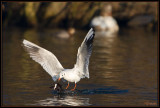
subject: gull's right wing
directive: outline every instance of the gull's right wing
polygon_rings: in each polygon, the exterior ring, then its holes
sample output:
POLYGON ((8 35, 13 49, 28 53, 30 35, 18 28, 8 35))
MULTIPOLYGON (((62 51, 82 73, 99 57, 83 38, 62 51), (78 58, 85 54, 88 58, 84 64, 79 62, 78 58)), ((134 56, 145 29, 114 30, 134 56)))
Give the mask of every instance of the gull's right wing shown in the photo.
POLYGON ((79 74, 80 72, 81 78, 85 77, 89 78, 89 70, 88 72, 89 59, 91 55, 92 51, 92 47, 93 41, 95 34, 95 30, 94 32, 93 28, 91 28, 85 38, 81 44, 82 45, 78 48, 77 59, 76 63, 74 68, 78 69, 79 74))
POLYGON ((44 68, 46 72, 51 75, 54 81, 56 81, 57 80, 59 76, 58 76, 61 71, 64 70, 64 69, 54 54, 39 46, 35 44, 24 39, 23 41, 23 45, 26 50, 30 55, 30 57, 38 63, 44 68))

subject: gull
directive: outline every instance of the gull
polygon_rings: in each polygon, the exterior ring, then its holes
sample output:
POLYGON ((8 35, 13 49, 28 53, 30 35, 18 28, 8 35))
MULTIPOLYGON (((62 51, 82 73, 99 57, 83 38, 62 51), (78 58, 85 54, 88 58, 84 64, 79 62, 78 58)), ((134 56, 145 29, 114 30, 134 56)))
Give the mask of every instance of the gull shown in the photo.
POLYGON ((92 51, 93 41, 95 34, 95 32, 93 28, 92 27, 89 31, 81 44, 81 45, 78 49, 77 58, 76 63, 72 69, 67 69, 63 68, 63 67, 54 54, 47 50, 35 44, 24 39, 22 44, 26 50, 30 55, 31 58, 42 66, 45 71, 52 77, 53 81, 60 81, 61 77, 62 78, 68 81, 68 86, 67 84, 66 90, 69 86, 69 82, 74 82, 75 84, 74 88, 70 90, 73 91, 74 91, 76 87, 76 83, 80 81, 81 78, 85 78, 85 77, 89 78, 89 71, 88 67, 89 63, 89 59, 91 55, 92 51))

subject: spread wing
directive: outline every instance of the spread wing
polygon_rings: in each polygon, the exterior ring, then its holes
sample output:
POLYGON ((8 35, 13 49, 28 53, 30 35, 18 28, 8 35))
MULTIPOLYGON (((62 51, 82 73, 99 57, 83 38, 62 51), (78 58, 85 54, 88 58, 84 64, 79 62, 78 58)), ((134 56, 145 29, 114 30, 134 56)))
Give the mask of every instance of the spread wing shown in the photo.
POLYGON ((95 34, 95 30, 94 32, 93 28, 91 28, 86 36, 78 50, 77 56, 77 60, 74 68, 78 69, 78 71, 80 74, 81 78, 87 77, 88 79, 89 77, 89 72, 88 67, 89 63, 89 59, 91 55, 92 51, 92 45, 95 34))
POLYGON ((64 70, 64 69, 54 54, 39 46, 33 43, 26 40, 23 40, 23 45, 26 50, 30 55, 31 58, 42 66, 47 73, 52 76, 53 80, 55 81, 57 80, 59 76, 58 76, 61 71, 64 70))

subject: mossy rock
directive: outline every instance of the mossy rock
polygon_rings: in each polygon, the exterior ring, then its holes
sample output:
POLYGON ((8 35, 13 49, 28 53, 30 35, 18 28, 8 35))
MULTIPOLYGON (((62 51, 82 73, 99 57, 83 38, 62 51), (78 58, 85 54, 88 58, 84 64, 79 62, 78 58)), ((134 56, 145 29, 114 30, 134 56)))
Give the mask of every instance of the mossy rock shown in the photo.
POLYGON ((25 9, 24 7, 25 13, 25 17, 26 15, 27 22, 33 26, 36 26, 37 24, 37 20, 36 13, 39 7, 40 3, 41 2, 26 2, 25 5, 25 9))

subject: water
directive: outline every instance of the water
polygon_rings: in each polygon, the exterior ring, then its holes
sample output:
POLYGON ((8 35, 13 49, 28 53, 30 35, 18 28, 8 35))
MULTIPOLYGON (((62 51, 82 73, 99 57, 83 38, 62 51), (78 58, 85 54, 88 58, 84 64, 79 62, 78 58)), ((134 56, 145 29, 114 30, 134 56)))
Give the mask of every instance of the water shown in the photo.
MULTIPOLYGON (((77 90, 81 91, 80 95, 75 93, 69 94, 56 94, 53 90, 49 88, 53 83, 52 79, 43 69, 38 63, 34 62, 24 50, 21 45, 22 40, 26 39, 37 44, 42 47, 54 53, 61 63, 64 68, 72 68, 76 61, 76 57, 78 48, 86 35, 87 31, 78 30, 75 35, 69 39, 64 40, 54 37, 54 30, 43 30, 29 29, 12 28, 8 29, 3 29, 3 56, 2 89, 2 102, 3 106, 156 106, 158 101, 157 90, 158 89, 157 82, 158 75, 157 68, 157 48, 157 34, 152 32, 145 31, 144 29, 121 29, 121 31, 117 37, 96 37, 94 41, 93 50, 90 60, 89 70, 90 74, 90 79, 85 78, 80 81, 77 85, 77 90)), ((71 83, 69 89, 73 88, 75 84, 71 83)), ((67 87, 67 83, 63 83, 63 87, 67 87)))

